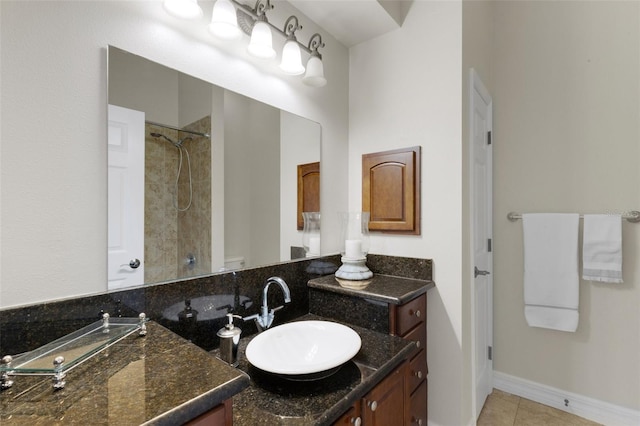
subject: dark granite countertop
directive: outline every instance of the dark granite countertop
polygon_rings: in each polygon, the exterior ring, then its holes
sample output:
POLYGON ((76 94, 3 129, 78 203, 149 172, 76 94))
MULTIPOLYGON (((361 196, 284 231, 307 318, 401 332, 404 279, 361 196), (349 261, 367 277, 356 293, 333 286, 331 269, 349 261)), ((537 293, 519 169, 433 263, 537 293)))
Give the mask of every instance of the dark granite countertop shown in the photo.
MULTIPOLYGON (((250 365, 244 355, 246 346, 253 336, 241 339, 239 353, 240 360, 239 369, 248 373, 251 378, 251 385, 233 398, 234 426, 277 425, 329 425, 338 418, 377 384, 382 379, 392 371, 415 350, 415 343, 396 337, 347 324, 361 336, 362 344, 359 353, 336 373, 330 377, 315 381, 297 382, 279 378, 257 370, 250 365)), ((325 318, 310 314, 299 318, 299 320, 325 320, 325 318)))
POLYGON ((35 376, 16 376, 14 386, 0 393, 0 424, 5 425, 39 425, 78 424, 105 425, 109 424, 128 425, 172 425, 181 424, 206 412, 249 386, 249 377, 240 370, 232 368, 209 353, 154 322, 149 322, 147 337, 138 337, 135 333, 68 372, 64 389, 53 391, 51 377, 35 376))
MULTIPOLYGON (((426 292, 436 284, 431 280, 426 280, 409 278, 380 274, 374 274, 373 278, 369 282, 364 288, 349 288, 342 285, 336 280, 335 275, 329 275, 309 280, 308 287, 329 291, 336 293, 379 301, 398 305, 403 304, 426 292)), ((356 280, 355 284, 363 284, 364 282, 357 282, 356 280)))

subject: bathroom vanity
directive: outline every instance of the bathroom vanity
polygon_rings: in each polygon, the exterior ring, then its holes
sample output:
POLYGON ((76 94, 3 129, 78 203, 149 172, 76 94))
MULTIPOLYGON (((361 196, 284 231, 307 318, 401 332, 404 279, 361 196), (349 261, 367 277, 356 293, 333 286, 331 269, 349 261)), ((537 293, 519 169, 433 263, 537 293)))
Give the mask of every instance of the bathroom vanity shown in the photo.
POLYGON ((377 274, 367 285, 361 288, 352 288, 343 286, 331 275, 309 280, 310 294, 310 310, 321 315, 329 315, 336 319, 393 335, 415 343, 414 348, 403 363, 399 366, 373 390, 350 408, 337 424, 349 424, 360 416, 365 425, 388 424, 406 424, 427 425, 427 377, 426 294, 429 289, 435 286, 434 281, 377 274))
MULTIPOLYGON (((43 424, 194 425, 306 425, 361 424, 426 424, 427 388, 426 371, 426 292, 432 285, 430 260, 399 258, 372 255, 367 262, 375 277, 365 288, 355 290, 341 287, 332 275, 321 276, 316 267, 317 258, 123 291, 0 311, 0 354, 14 354, 32 349, 95 321, 97 314, 103 311, 131 318, 144 311, 149 319, 147 337, 129 336, 69 372, 63 389, 53 391, 51 378, 18 376, 13 387, 0 392, 0 424, 43 424), (274 276, 282 277, 290 287, 292 303, 276 313, 274 327, 291 321, 318 320, 338 322, 356 330, 363 344, 357 355, 329 377, 311 382, 294 382, 257 371, 247 361, 243 351, 257 332, 252 321, 241 323, 240 364, 235 369, 214 356, 217 348, 216 333, 224 324, 224 314, 233 307, 234 313, 246 317, 258 311, 265 279, 274 276), (186 327, 167 313, 167 309, 204 298, 210 301, 215 318, 200 306, 198 320, 186 327)), ((269 306, 281 305, 282 294, 271 292, 269 306)), ((322 265, 339 262, 338 255, 321 258, 322 265)))
MULTIPOLYGON (((351 418, 362 397, 379 405, 376 412, 363 413, 365 424, 376 424, 373 415, 382 415, 388 407, 394 413, 398 412, 397 397, 402 402, 409 358, 416 349, 415 343, 352 325, 363 340, 359 354, 331 377, 313 382, 294 382, 255 371, 241 355, 239 369, 232 368, 215 357, 153 322, 149 322, 147 337, 130 336, 70 372, 64 390, 52 391, 50 378, 19 376, 12 388, 4 391, 0 397, 0 421, 4 424, 57 424, 70 423, 135 425, 139 424, 162 425, 238 425, 277 424, 321 425, 338 424, 346 411, 351 418)), ((241 354, 253 336, 241 339, 241 354)), ((315 320, 323 318, 313 315, 305 315, 299 320, 315 320)))

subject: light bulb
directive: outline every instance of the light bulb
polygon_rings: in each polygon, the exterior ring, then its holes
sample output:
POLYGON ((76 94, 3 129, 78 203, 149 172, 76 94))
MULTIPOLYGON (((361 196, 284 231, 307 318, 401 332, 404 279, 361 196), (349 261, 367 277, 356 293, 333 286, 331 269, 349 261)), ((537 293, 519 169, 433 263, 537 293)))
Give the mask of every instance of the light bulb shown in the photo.
POLYGON ((247 48, 248 52, 255 57, 265 59, 273 58, 276 54, 276 53, 272 46, 272 34, 268 24, 263 21, 256 21, 252 30, 250 43, 247 48))
POLYGON ((202 10, 198 4, 196 0, 165 0, 163 4, 166 11, 170 14, 176 17, 184 19, 193 19, 201 17, 203 14, 202 10))
POLYGON ((286 41, 286 42, 283 48, 282 56, 282 60, 280 66, 281 70, 286 73, 292 75, 298 75, 304 73, 305 69, 301 62, 301 54, 299 46, 295 40, 290 39, 286 41))
POLYGON ((312 54, 307 63, 306 72, 305 76, 303 78, 303 82, 308 85, 315 87, 321 87, 327 84, 327 80, 324 76, 322 59, 316 54, 312 54))
POLYGON ((231 40, 239 38, 241 34, 241 31, 237 22, 236 10, 230 0, 217 0, 213 8, 212 17, 209 29, 212 34, 222 39, 231 40))

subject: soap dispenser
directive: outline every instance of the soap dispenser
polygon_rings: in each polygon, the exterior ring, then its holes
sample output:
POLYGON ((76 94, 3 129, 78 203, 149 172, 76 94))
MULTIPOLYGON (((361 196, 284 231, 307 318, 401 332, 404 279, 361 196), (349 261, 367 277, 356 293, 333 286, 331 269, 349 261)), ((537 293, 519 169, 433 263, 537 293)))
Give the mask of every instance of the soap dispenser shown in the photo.
POLYGON ((227 316, 228 322, 223 328, 218 331, 217 335, 220 339, 220 354, 219 358, 234 367, 238 366, 238 349, 241 333, 241 329, 234 326, 233 321, 234 318, 243 318, 228 312, 227 316))
POLYGON ((192 308, 190 299, 186 299, 184 309, 178 313, 178 327, 181 335, 191 342, 195 340, 197 332, 198 312, 197 310, 192 308))

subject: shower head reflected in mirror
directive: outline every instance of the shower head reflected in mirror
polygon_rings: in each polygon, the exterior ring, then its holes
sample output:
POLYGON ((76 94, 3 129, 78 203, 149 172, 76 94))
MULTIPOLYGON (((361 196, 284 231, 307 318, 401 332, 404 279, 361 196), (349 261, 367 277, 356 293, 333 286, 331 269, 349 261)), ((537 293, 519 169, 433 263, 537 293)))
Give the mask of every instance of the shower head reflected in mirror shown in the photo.
POLYGON ((187 137, 180 139, 177 140, 179 141, 175 141, 165 135, 158 133, 153 132, 149 134, 155 138, 163 138, 169 142, 176 147, 181 147, 184 142, 188 140, 192 140, 192 138, 191 137, 187 137))

